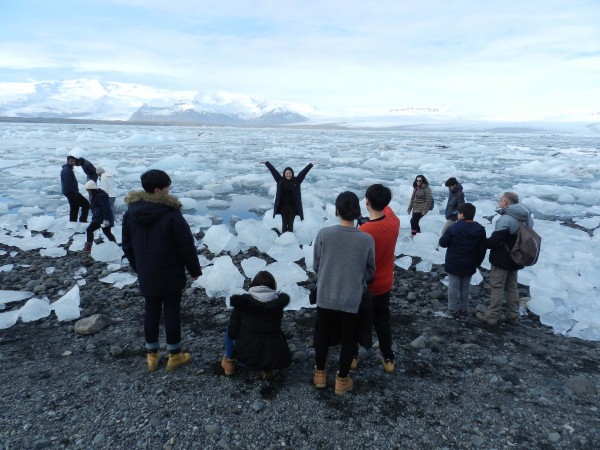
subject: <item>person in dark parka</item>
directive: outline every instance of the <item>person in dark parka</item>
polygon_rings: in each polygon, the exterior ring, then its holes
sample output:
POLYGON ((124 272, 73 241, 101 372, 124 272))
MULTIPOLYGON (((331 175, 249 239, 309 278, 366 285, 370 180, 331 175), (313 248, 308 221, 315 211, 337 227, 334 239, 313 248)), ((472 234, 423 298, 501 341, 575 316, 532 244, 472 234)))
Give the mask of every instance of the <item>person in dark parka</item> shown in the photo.
POLYGON ((81 157, 77 159, 76 165, 81 167, 87 177, 88 182, 90 180, 97 183, 98 179, 97 169, 90 161, 81 157))
POLYGON ((93 244, 94 232, 100 228, 110 241, 116 242, 116 239, 112 233, 110 228, 114 226, 114 216, 110 206, 108 194, 101 189, 97 188, 96 182, 90 180, 86 182, 85 187, 89 195, 92 214, 91 222, 86 231, 87 240, 83 250, 85 252, 90 252, 93 244))
POLYGON ((157 371, 160 358, 158 352, 159 325, 163 309, 168 355, 167 371, 188 364, 191 358, 190 353, 181 353, 181 340, 180 309, 182 292, 186 285, 186 269, 194 281, 202 274, 196 248, 195 239, 181 212, 181 204, 176 197, 169 194, 171 180, 167 174, 160 170, 150 170, 141 175, 143 191, 132 191, 125 198, 128 209, 123 218, 122 231, 122 248, 133 270, 137 274, 141 293, 145 298, 145 321, 144 328, 149 371, 157 371))
POLYGON ((62 193, 68 200, 70 209, 69 216, 70 222, 76 222, 79 211, 81 208, 81 213, 79 218, 79 222, 87 222, 90 206, 89 201, 79 192, 77 179, 74 173, 74 167, 77 163, 77 158, 72 156, 67 156, 67 163, 62 166, 61 173, 61 187, 62 193))
POLYGON ((275 375, 277 370, 289 367, 292 359, 286 339, 281 329, 281 325, 284 309, 289 303, 290 299, 287 294, 276 291, 276 282, 272 274, 266 271, 260 271, 252 280, 248 293, 239 295, 232 295, 230 303, 233 309, 226 333, 226 350, 221 362, 222 367, 226 375, 233 375, 237 364, 257 370, 262 370, 262 379, 270 379, 275 375))
POLYGON ((445 270, 449 275, 448 298, 448 315, 452 317, 465 316, 468 311, 469 290, 471 278, 483 261, 487 250, 486 233, 484 227, 473 220, 476 212, 475 206, 470 203, 464 203, 458 207, 458 220, 448 228, 439 241, 439 245, 447 249, 445 260, 445 270))
POLYGON ((288 232, 293 232, 293 225, 296 214, 304 221, 304 218, 300 186, 305 177, 314 165, 310 163, 295 177, 292 167, 286 167, 283 172, 283 176, 279 173, 269 161, 262 161, 261 164, 265 164, 271 173, 277 184, 277 189, 275 198, 273 218, 279 213, 282 217, 282 233, 288 232))

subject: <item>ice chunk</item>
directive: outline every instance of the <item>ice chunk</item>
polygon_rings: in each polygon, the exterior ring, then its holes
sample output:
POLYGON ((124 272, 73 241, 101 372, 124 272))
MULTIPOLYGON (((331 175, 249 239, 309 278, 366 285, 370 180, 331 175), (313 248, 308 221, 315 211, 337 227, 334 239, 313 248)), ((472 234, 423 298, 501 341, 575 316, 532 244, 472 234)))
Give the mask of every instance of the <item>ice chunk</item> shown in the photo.
POLYGON ((64 248, 56 247, 54 248, 50 248, 42 249, 40 250, 40 254, 41 256, 50 257, 61 257, 66 256, 67 252, 64 248))
POLYGON ((416 266, 416 270, 418 271, 425 272, 431 272, 432 267, 432 263, 430 260, 426 260, 424 259, 419 262, 416 266))
POLYGON ((271 273, 276 280, 278 286, 290 285, 299 282, 306 281, 308 277, 305 271, 298 265, 292 262, 275 262, 268 265, 265 270, 271 273))
POLYGON ((228 227, 224 224, 211 226, 207 231, 202 241, 213 254, 218 254, 224 251, 238 252, 238 240, 234 235, 230 233, 228 227))
POLYGON ((317 305, 311 305, 308 298, 309 294, 309 290, 296 284, 289 284, 278 288, 279 291, 285 293, 290 296, 290 302, 285 309, 288 310, 298 310, 302 308, 313 308, 317 305))
POLYGON ((206 202, 207 208, 222 209, 228 208, 230 203, 228 202, 229 201, 212 198, 206 202))
POLYGON ((49 229, 53 225, 56 220, 54 217, 45 215, 40 216, 32 217, 27 220, 27 226, 29 230, 36 231, 44 231, 49 229))
POLYGON ((105 283, 112 284, 117 288, 121 289, 125 286, 133 283, 137 280, 137 276, 135 276, 129 273, 118 272, 114 272, 99 280, 100 281, 105 283))
POLYGON ((395 265, 406 270, 408 270, 412 264, 412 257, 410 256, 404 256, 400 258, 399 258, 395 261, 395 265))
POLYGON ((206 185, 203 187, 207 190, 214 192, 216 194, 225 194, 233 192, 233 186, 230 182, 226 181, 222 181, 224 182, 215 183, 210 185, 206 185))
POLYGON ((195 287, 201 286, 205 289, 207 296, 212 297, 226 297, 235 289, 243 288, 245 278, 233 263, 230 256, 226 255, 214 259, 214 264, 203 269, 203 274, 191 285, 195 287))
POLYGON ((314 255, 314 249, 312 245, 305 245, 302 247, 302 251, 304 255, 304 260, 307 270, 308 271, 314 273, 313 267, 314 255))
POLYGON ((475 274, 471 277, 470 285, 478 286, 483 280, 483 277, 479 270, 476 270, 475 274))
POLYGON ((123 255, 123 251, 116 242, 108 241, 103 243, 92 246, 92 250, 91 255, 93 259, 97 261, 104 262, 119 261, 123 255))
POLYGON ((278 261, 294 262, 303 258, 304 254, 300 248, 298 242, 293 233, 286 232, 276 239, 267 252, 272 258, 278 261))
POLYGON ((182 205, 182 209, 185 210, 189 210, 196 209, 197 205, 197 201, 192 198, 184 197, 179 197, 178 199, 179 201, 182 205))
POLYGON ((18 319, 20 314, 20 309, 15 310, 1 313, 0 314, 0 329, 5 329, 10 327, 14 325, 18 319))
POLYGON ((59 321, 67 321, 74 320, 80 317, 80 310, 79 306, 80 302, 80 293, 79 286, 77 284, 59 299, 53 303, 51 306, 55 313, 59 321))
POLYGON ((12 302, 19 301, 31 298, 34 294, 32 292, 24 291, 4 290, 0 290, 0 305, 6 304, 12 302))
POLYGON ((46 274, 50 275, 50 274, 54 273, 55 269, 55 267, 47 267, 45 270, 46 274))
POLYGON ((267 264, 264 260, 257 257, 252 257, 242 260, 241 265, 244 272, 247 278, 253 279, 256 274, 261 271, 265 268, 267 264))
POLYGON ((29 322, 37 320, 46 317, 50 314, 51 310, 50 304, 47 298, 40 299, 36 298, 30 298, 21 309, 20 317, 23 322, 29 322))
POLYGON ((0 266, 0 273, 5 272, 9 272, 13 269, 14 265, 12 264, 5 264, 7 265, 0 266))

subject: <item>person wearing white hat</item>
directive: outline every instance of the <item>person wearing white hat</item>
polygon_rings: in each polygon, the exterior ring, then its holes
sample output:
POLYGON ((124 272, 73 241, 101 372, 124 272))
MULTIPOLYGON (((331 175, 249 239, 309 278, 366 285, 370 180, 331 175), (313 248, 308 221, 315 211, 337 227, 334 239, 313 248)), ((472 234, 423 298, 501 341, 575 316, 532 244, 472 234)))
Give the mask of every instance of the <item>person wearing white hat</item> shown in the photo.
POLYGON ((112 209, 110 208, 108 194, 98 187, 94 181, 90 180, 85 183, 85 187, 89 195, 92 215, 91 222, 86 231, 87 240, 83 252, 90 253, 92 248, 94 235, 95 230, 101 229, 107 238, 111 241, 116 242, 116 239, 111 231, 111 227, 114 226, 114 217, 112 209))

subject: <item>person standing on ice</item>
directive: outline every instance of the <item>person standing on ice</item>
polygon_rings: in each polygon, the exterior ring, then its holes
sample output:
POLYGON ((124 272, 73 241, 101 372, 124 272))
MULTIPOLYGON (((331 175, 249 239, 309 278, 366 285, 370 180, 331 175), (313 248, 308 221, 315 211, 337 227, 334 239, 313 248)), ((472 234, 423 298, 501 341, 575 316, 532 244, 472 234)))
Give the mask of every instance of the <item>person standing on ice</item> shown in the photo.
POLYGON ((109 204, 109 199, 107 193, 97 187, 96 183, 91 180, 85 183, 85 187, 89 195, 92 214, 91 222, 86 231, 87 240, 82 252, 90 253, 92 248, 94 235, 95 230, 101 229, 107 238, 112 242, 116 242, 116 239, 112 233, 110 228, 114 226, 114 216, 109 204))
POLYGON ((77 158, 73 156, 67 156, 67 163, 62 166, 61 175, 61 185, 62 193, 68 200, 70 208, 69 217, 70 222, 76 222, 79 211, 81 208, 81 214, 79 218, 79 222, 87 222, 90 205, 89 201, 79 192, 78 183, 74 171, 74 167, 77 162, 77 158))
POLYGON ((145 298, 145 309, 144 330, 147 353, 148 371, 157 371, 159 364, 159 330, 161 315, 164 311, 165 332, 169 357, 166 369, 170 371, 189 363, 192 355, 181 352, 181 336, 180 313, 182 293, 186 285, 186 268, 193 280, 197 279, 202 273, 197 253, 195 239, 181 212, 182 205, 177 198, 169 194, 171 179, 164 171, 153 169, 141 175, 142 191, 133 191, 128 193, 125 199, 128 209, 123 217, 122 232, 122 248, 133 270, 138 276, 140 292, 145 298))
POLYGON ((273 217, 279 213, 282 218, 282 233, 288 232, 293 232, 293 225, 296 214, 303 220, 304 218, 300 187, 305 177, 314 165, 310 163, 295 177, 292 167, 286 167, 283 172, 283 176, 279 173, 269 161, 260 161, 268 168, 277 184, 277 188, 274 205, 274 210, 273 217))
POLYGON ((432 192, 428 182, 424 175, 417 175, 413 183, 413 191, 409 205, 407 209, 408 214, 412 212, 412 216, 410 220, 411 228, 411 236, 415 236, 416 234, 422 232, 419 223, 422 217, 426 215, 431 208, 432 202, 432 192))

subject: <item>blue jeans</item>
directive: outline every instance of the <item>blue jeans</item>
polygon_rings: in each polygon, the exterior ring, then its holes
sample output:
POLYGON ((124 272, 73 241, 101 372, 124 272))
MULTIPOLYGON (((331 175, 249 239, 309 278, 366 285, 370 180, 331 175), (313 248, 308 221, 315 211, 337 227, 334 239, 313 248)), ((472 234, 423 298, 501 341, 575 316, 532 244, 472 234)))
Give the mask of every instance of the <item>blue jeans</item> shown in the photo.
MULTIPOLYGON (((228 359, 232 360, 234 359, 233 354, 233 350, 235 346, 235 340, 231 339, 229 335, 229 322, 228 322, 225 334, 225 355, 228 359)), ((244 364, 238 361, 237 366, 247 369, 248 369, 252 370, 253 369, 244 364)))
POLYGON ((448 310, 452 312, 462 311, 460 312, 467 312, 468 308, 469 294, 470 283, 472 276, 470 275, 461 277, 453 274, 448 274, 449 278, 448 295, 448 310))

